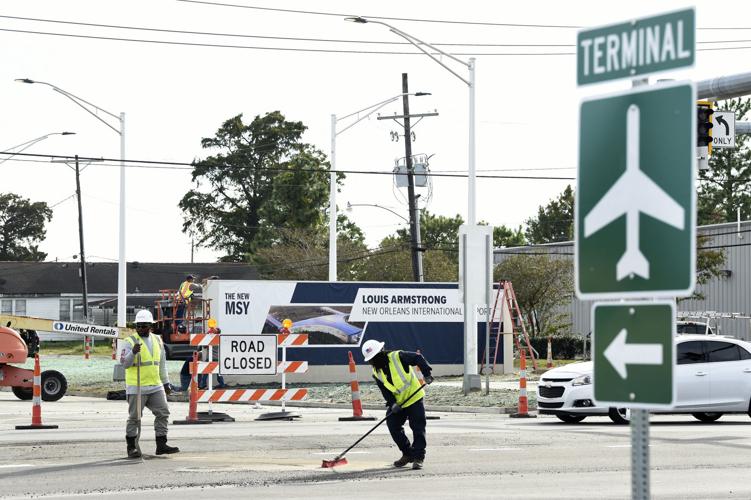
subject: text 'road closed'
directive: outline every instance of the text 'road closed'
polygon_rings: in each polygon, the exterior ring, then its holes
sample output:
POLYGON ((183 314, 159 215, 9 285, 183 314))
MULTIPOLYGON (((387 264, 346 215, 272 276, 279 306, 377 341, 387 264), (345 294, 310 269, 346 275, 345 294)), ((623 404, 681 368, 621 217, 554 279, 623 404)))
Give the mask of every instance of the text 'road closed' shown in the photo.
POLYGON ((224 375, 275 375, 277 367, 277 355, 276 336, 266 335, 220 335, 220 373, 224 375))

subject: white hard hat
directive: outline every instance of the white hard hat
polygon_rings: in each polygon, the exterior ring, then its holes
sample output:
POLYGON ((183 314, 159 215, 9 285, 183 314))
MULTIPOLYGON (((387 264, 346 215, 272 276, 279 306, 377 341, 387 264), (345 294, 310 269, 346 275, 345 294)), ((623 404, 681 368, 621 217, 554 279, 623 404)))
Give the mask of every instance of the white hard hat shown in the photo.
POLYGON ((365 362, 369 361, 376 355, 384 349, 385 343, 374 340, 369 340, 364 342, 362 346, 362 352, 365 362))
POLYGON ((144 309, 138 311, 135 317, 135 323, 154 323, 153 314, 148 310, 144 309))

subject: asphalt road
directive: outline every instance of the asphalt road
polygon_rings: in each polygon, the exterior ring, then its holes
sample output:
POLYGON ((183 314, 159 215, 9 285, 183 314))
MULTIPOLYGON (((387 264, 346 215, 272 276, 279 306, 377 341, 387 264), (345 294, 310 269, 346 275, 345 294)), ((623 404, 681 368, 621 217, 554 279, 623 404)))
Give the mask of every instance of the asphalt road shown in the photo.
MULTIPOLYGON (((281 498, 329 499, 334 498, 373 499, 407 495, 411 498, 630 498, 630 427, 613 425, 607 418, 589 418, 582 423, 568 426, 551 417, 512 419, 505 415, 453 413, 428 422, 428 454, 424 470, 395 469, 389 464, 400 455, 391 442, 384 424, 348 455, 349 465, 331 469, 320 469, 321 460, 333 458, 369 428, 374 422, 338 422, 337 417, 351 414, 341 409, 299 409, 302 418, 294 421, 254 421, 260 413, 279 410, 273 407, 257 410, 245 405, 214 406, 214 411, 225 411, 238 420, 233 423, 170 427, 170 443, 179 446, 183 452, 167 457, 150 456, 142 460, 127 460, 125 456, 124 427, 126 412, 125 402, 65 396, 60 402, 43 404, 43 423, 60 425, 57 430, 15 430, 14 425, 30 423, 31 403, 18 401, 9 392, 0 392, 0 498, 89 498, 128 499, 158 494, 160 498, 200 499, 281 498)), ((751 419, 745 415, 724 416, 717 424, 702 424, 686 416, 661 416, 651 418, 651 488, 654 498, 751 498, 751 419)), ((154 453, 152 419, 146 411, 141 448, 147 453, 154 453)), ((171 403, 173 418, 183 419, 188 411, 186 403, 171 403)))

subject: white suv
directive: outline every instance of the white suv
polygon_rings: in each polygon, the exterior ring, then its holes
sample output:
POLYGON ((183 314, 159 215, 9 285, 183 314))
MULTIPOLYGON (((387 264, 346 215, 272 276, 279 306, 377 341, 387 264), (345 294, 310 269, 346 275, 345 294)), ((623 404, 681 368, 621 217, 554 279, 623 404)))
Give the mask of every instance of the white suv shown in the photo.
MULTIPOLYGON (((676 387, 676 400, 673 408, 665 410, 654 410, 653 413, 680 413, 691 414, 703 423, 717 420, 725 413, 748 413, 751 417, 751 343, 723 336, 692 334, 694 335, 676 335, 677 365, 674 376, 676 387)), ((591 360, 562 366, 545 372, 538 383, 538 409, 540 414, 551 414, 568 423, 578 423, 588 416, 609 416, 614 423, 628 423, 631 411, 624 408, 610 408, 597 405, 594 401, 592 386, 593 366, 591 360)))

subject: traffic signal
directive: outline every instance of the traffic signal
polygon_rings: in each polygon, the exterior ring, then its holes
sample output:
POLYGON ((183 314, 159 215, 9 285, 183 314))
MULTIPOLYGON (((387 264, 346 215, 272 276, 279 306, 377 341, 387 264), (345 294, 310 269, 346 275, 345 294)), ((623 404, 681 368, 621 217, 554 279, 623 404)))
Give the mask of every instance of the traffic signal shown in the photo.
POLYGON ((697 101, 697 147, 708 147, 708 151, 711 155, 712 143, 713 139, 712 138, 712 116, 714 112, 713 107, 713 103, 709 101, 697 101))

